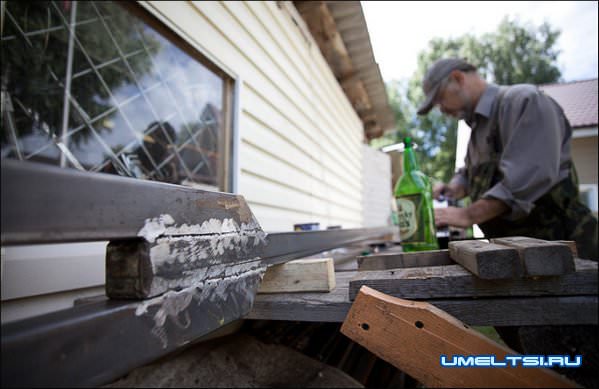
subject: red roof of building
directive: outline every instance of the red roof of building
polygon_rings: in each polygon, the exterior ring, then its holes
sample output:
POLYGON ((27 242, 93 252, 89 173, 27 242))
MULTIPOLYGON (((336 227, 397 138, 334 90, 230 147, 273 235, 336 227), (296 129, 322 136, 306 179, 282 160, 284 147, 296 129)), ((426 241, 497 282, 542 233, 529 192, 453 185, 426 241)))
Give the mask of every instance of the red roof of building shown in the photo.
POLYGON ((594 79, 564 83, 540 85, 539 88, 558 102, 562 107, 573 128, 598 126, 598 78, 594 79))

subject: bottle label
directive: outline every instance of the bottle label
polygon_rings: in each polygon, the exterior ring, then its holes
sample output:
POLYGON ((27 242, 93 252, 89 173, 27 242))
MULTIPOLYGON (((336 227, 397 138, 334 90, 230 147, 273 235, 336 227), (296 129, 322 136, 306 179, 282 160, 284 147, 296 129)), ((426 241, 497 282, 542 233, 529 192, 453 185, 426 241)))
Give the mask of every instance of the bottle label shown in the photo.
POLYGON ((424 229, 419 227, 422 221, 419 216, 421 215, 422 198, 422 194, 417 194, 413 195, 403 196, 397 199, 399 225, 400 229, 400 238, 402 242, 425 242, 424 229))

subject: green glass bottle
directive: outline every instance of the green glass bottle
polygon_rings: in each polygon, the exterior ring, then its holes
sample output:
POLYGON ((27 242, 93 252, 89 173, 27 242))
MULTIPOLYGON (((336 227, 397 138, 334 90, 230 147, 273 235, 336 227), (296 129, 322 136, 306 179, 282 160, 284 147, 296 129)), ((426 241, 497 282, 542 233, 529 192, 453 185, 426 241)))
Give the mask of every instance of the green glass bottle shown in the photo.
POLYGON ((432 190, 429 178, 420 171, 412 145, 410 137, 405 137, 404 142, 403 165, 403 173, 396 183, 394 194, 397 204, 399 221, 401 245, 405 252, 415 251, 438 250, 438 245, 433 211, 432 190))

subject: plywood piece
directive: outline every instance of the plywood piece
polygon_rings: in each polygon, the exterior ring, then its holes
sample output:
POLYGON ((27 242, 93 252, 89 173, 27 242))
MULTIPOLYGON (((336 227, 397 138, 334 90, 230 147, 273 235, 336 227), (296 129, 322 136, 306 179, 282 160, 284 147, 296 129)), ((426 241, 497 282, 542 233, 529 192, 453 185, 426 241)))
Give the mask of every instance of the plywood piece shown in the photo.
POLYGON ((300 259, 277 265, 272 266, 267 269, 259 289, 258 293, 310 292, 329 292, 335 288, 335 279, 334 262, 333 258, 315 258, 313 259, 300 259))
POLYGON ((362 271, 375 270, 384 270, 398 268, 423 267, 432 266, 441 266, 454 264, 449 254, 448 250, 431 250, 433 251, 402 253, 397 253, 385 254, 384 252, 380 254, 365 256, 361 256, 357 258, 358 266, 358 270, 362 271))
POLYGON ((494 355, 496 361, 503 361, 506 355, 518 355, 514 351, 496 343, 469 327, 452 316, 428 303, 405 300, 389 296, 367 287, 362 287, 341 328, 341 332, 381 358, 413 377, 427 387, 577 387, 575 383, 546 368, 500 367, 484 368, 484 372, 479 368, 445 368, 440 365, 440 358, 443 354, 449 358, 455 355, 474 356, 485 356, 494 355))
POLYGON ((455 241, 449 242, 449 254, 452 259, 467 269, 472 273, 482 279, 501 279, 522 277, 523 273, 523 268, 517 250, 513 248, 475 240, 465 240, 463 241, 455 241))
POLYGON ((569 246, 561 243, 526 237, 508 237, 502 238, 491 239, 492 243, 498 244, 515 248, 519 254, 525 270, 525 275, 530 276, 551 276, 567 274, 575 271, 574 259, 569 246))

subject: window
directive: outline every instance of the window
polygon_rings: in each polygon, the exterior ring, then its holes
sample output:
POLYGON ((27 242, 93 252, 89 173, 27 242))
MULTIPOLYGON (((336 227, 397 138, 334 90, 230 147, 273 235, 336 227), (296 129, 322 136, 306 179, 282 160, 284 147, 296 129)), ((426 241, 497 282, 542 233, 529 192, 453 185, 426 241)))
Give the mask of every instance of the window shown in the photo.
POLYGON ((1 157, 35 161, 94 172, 103 172, 179 184, 202 185, 215 190, 229 190, 227 177, 230 143, 232 80, 183 41, 136 5, 128 4, 124 6, 111 2, 76 2, 68 1, 42 2, 13 1, 3 2, 2 59, 2 98, 1 157))

